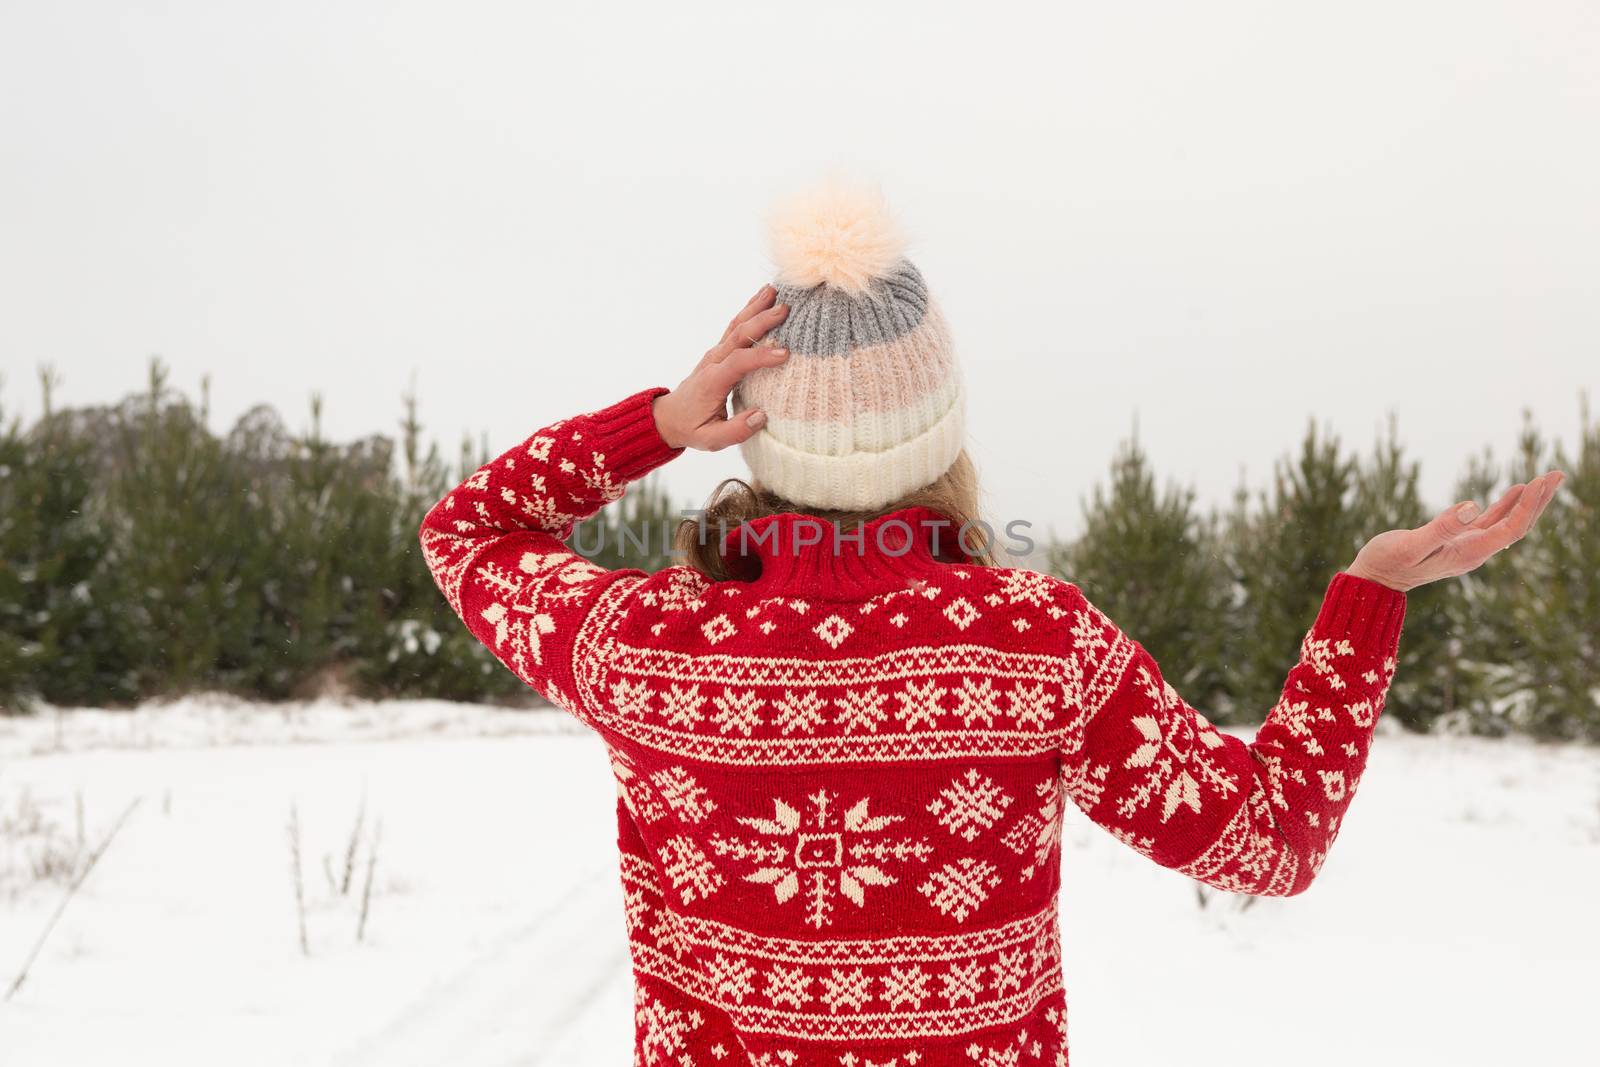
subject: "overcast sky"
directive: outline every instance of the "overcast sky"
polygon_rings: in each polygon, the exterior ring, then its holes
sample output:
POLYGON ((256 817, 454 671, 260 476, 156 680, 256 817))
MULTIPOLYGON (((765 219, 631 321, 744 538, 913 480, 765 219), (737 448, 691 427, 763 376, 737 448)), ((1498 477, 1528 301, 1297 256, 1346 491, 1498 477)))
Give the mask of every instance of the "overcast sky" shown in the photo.
MULTIPOLYGON (((326 394, 326 427, 339 438, 392 430, 413 374, 429 429, 453 447, 462 432, 484 433, 497 451, 551 420, 601 406, 648 384, 675 384, 769 271, 759 219, 772 198, 831 169, 879 181, 913 237, 912 254, 946 308, 971 388, 971 437, 995 516, 1074 530, 1081 501, 1135 421, 1157 469, 1225 502, 1242 476, 1259 486, 1315 417, 1364 450, 1392 411, 1439 508, 1470 452, 1513 445, 1524 406, 1555 436, 1575 437, 1580 390, 1600 384, 1600 6, 1589 0, 1303 4, 1251 2, 1000 5, 864 4, 92 3, 42 0, 0 5, 0 400, 10 412, 36 413, 35 366, 50 362, 64 376, 61 404, 107 403, 140 386, 152 352, 190 389, 210 373, 216 426, 267 400, 302 427, 309 393, 326 394)), ((668 485, 687 499, 741 468, 735 452, 675 462, 668 485)))

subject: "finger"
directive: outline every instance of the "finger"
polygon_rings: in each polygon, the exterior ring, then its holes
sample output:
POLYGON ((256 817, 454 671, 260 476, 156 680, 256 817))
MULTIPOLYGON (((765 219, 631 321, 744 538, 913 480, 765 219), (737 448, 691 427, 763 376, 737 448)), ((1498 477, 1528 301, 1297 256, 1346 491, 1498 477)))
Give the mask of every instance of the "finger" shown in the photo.
POLYGON ((741 323, 770 304, 775 297, 775 290, 770 284, 763 284, 747 301, 745 305, 731 318, 728 327, 724 332, 724 336, 728 335, 741 323))
POLYGON ((720 395, 725 395, 747 375, 758 369, 780 365, 789 359, 788 349, 762 346, 733 349, 723 360, 706 370, 709 387, 720 395))
POLYGON ((1564 472, 1556 471, 1550 475, 1549 485, 1544 499, 1538 508, 1529 526, 1536 525, 1543 514, 1555 497, 1556 493, 1564 479, 1564 472))
POLYGON ((1476 503, 1469 500, 1455 503, 1438 513, 1434 519, 1414 531, 1416 547, 1424 553, 1419 562, 1426 560, 1441 551, 1453 541, 1471 531, 1479 516, 1476 503), (1468 507, 1472 510, 1464 513, 1468 507))
POLYGON ((1544 502, 1545 494, 1549 491, 1548 478, 1540 477, 1530 482, 1514 506, 1500 521, 1485 529, 1474 529, 1456 541, 1461 553, 1470 563, 1469 569, 1475 567, 1491 556, 1521 539, 1531 526, 1544 502))
POLYGON ((733 316, 723 334, 721 340, 726 341, 731 337, 741 324, 770 305, 776 297, 776 289, 769 284, 764 284, 750 299, 740 311, 733 316))
POLYGON ((730 349, 716 362, 710 362, 712 356, 722 354, 722 346, 707 355, 707 362, 687 379, 681 389, 697 410, 716 412, 719 419, 725 415, 728 396, 746 375, 763 367, 778 366, 788 359, 788 350, 764 346, 730 349))
POLYGON ((744 442, 756 434, 766 424, 766 414, 758 410, 747 410, 731 418, 707 423, 697 430, 691 442, 693 447, 707 451, 716 451, 744 442))
POLYGON ((729 339, 737 347, 747 347, 759 341, 780 324, 788 314, 788 307, 780 302, 755 313, 738 325, 729 339))
POLYGON ((732 333, 707 352, 698 366, 708 366, 721 363, 735 350, 757 345, 788 314, 786 305, 778 304, 755 315, 741 323, 732 333))
POLYGON ((1530 494, 1534 498, 1530 509, 1521 518, 1513 534, 1508 540, 1494 548, 1491 553, 1500 551, 1522 539, 1533 527, 1549 502, 1554 490, 1554 481, 1546 474, 1536 481, 1537 491, 1530 494))
POLYGON ((1518 483, 1509 487, 1495 503, 1485 512, 1470 524, 1474 527, 1482 529, 1493 525, 1501 519, 1513 506, 1526 488, 1525 483, 1518 483))

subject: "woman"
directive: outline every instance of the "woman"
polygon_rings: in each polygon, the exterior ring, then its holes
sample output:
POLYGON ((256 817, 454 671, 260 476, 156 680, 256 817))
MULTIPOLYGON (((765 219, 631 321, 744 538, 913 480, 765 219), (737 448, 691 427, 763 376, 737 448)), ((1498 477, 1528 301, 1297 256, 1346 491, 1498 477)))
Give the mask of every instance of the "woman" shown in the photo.
POLYGON ((443 593, 470 628, 518 677, 600 733, 617 779, 620 863, 636 985, 636 1064, 928 1067, 1066 1064, 1066 1018, 1056 914, 1061 817, 1068 800, 1130 847, 1194 879, 1241 894, 1293 895, 1306 890, 1323 863, 1356 788, 1394 670, 1408 588, 1470 571, 1527 533, 1562 480, 1559 471, 1512 488, 1483 514, 1465 502, 1418 529, 1383 532, 1333 576, 1277 703, 1250 744, 1219 732, 1172 688, 1150 656, 1067 581, 994 564, 976 519, 975 478, 963 451, 965 396, 942 317, 877 198, 834 189, 799 202, 774 227, 779 285, 761 288, 677 389, 654 388, 543 429, 478 471, 433 508, 420 530, 427 561, 443 593), (755 479, 722 492, 684 539, 690 562, 652 574, 595 567, 563 544, 574 525, 686 448, 714 450, 740 444, 755 479))

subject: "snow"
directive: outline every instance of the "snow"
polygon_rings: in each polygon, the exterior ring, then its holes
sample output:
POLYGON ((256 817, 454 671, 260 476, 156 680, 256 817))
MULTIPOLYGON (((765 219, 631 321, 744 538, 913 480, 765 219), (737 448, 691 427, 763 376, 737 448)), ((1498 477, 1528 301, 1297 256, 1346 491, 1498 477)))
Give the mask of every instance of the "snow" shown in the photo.
MULTIPOLYGON (((97 843, 132 799, 143 798, 65 913, 16 998, 0 1006, 0 1062, 9 1067, 68 1064, 548 1065, 614 1067, 631 1061, 631 991, 615 862, 614 785, 600 743, 558 713, 508 711, 435 702, 260 707, 204 697, 129 713, 65 711, 0 722, 0 985, 8 985, 63 893, 64 883, 27 874, 43 844, 75 841, 79 794, 87 842, 97 843), (287 828, 292 804, 301 824, 310 957, 299 950, 287 828), (377 873, 365 941, 355 940, 367 850, 381 818, 377 873), (337 881, 364 796, 365 816, 351 895, 330 888, 325 856, 337 881)), ((1202 909, 1194 883, 1154 867, 1070 811, 1063 858, 1066 965, 1075 1064, 1275 1064, 1293 1046, 1296 1066, 1369 1062, 1589 1064, 1593 977, 1600 955, 1600 750, 1503 740, 1383 735, 1340 839, 1318 883, 1300 898, 1253 900, 1212 893, 1202 909)))

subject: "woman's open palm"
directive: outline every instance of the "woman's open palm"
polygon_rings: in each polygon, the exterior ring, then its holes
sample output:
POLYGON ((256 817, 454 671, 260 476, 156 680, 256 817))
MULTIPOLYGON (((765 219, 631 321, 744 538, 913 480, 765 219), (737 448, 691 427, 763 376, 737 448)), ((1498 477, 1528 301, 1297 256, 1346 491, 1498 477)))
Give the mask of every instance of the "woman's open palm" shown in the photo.
POLYGON ((1521 539, 1535 524, 1564 478, 1563 471, 1553 470, 1526 483, 1513 485, 1481 516, 1475 503, 1469 501, 1452 505, 1427 524, 1414 529, 1389 531, 1373 537, 1361 550, 1347 572, 1403 592, 1431 582, 1468 573, 1483 564, 1491 556, 1521 539))

